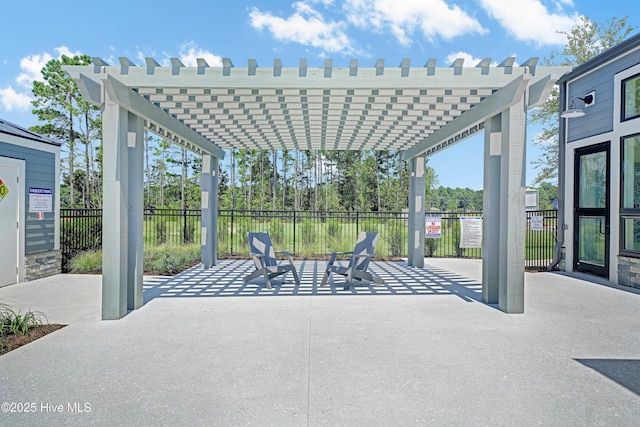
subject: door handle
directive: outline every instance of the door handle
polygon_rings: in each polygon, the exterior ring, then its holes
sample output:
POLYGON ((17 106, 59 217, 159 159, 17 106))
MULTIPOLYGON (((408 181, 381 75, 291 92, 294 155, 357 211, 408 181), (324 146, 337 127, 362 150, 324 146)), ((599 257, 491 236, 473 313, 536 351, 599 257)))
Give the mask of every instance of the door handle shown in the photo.
POLYGON ((604 235, 608 235, 609 233, 609 225, 606 224, 606 222, 605 218, 601 218, 599 224, 599 233, 604 235))

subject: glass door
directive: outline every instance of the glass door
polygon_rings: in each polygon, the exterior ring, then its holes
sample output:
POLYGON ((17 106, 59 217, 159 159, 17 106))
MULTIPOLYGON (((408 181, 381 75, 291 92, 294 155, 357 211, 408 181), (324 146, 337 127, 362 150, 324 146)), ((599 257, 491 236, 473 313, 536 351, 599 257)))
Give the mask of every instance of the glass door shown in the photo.
POLYGON ((593 274, 608 278, 609 271, 609 142, 581 149, 576 151, 575 161, 574 218, 574 270, 593 274))

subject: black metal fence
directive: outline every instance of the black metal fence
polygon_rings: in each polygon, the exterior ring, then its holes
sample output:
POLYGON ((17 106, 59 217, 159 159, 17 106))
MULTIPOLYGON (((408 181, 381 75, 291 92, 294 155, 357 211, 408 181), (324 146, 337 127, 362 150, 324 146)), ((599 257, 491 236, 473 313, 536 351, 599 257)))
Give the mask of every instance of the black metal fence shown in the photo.
POLYGON ((61 208, 60 213, 61 220, 60 245, 62 260, 62 271, 66 273, 69 269, 69 261, 79 252, 91 250, 100 250, 102 246, 102 209, 71 209, 61 208))
MULTIPOLYGON (((246 235, 250 231, 268 231, 276 249, 291 251, 304 258, 321 258, 331 251, 351 251, 360 231, 374 231, 380 233, 376 251, 378 256, 388 258, 406 257, 408 241, 408 214, 404 212, 381 212, 257 211, 220 210, 218 218, 218 257, 246 256, 249 251, 246 235)), ((144 209, 144 245, 200 243, 200 223, 201 211, 197 209, 144 209)), ((61 209, 61 246, 64 269, 72 257, 79 251, 100 249, 102 240, 102 213, 100 209, 61 209)), ((544 269, 551 261, 556 238, 557 210, 527 212, 526 249, 526 267, 544 269)), ((429 212, 442 218, 440 238, 425 239, 425 257, 457 257, 482 258, 481 248, 460 248, 460 217, 481 216, 482 212, 429 212)))

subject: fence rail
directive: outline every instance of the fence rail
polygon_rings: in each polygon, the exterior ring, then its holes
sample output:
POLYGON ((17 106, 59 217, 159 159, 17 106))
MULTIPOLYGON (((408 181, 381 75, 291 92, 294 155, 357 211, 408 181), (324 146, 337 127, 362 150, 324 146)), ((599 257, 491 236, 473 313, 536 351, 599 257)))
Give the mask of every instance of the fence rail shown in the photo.
MULTIPOLYGON (((382 257, 407 257, 408 213, 402 212, 257 211, 220 210, 218 217, 218 254, 220 258, 235 256, 246 256, 249 250, 246 234, 250 231, 268 231, 277 249, 292 251, 304 258, 324 257, 329 251, 351 251, 359 231, 375 231, 380 234, 375 253, 382 257)), ((197 209, 144 209, 143 234, 145 245, 200 243, 200 225, 201 211, 197 209)), ((102 209, 61 209, 61 248, 63 259, 63 269, 67 270, 69 261, 77 252, 101 249, 102 237, 102 209)), ((550 264, 556 239, 557 210, 527 211, 526 244, 526 267, 542 269, 550 264), (532 218, 542 216, 542 220, 532 218)), ((481 248, 460 248, 460 216, 481 216, 482 212, 429 212, 429 215, 441 215, 441 237, 437 239, 427 239, 425 243, 425 256, 482 258, 481 248)))

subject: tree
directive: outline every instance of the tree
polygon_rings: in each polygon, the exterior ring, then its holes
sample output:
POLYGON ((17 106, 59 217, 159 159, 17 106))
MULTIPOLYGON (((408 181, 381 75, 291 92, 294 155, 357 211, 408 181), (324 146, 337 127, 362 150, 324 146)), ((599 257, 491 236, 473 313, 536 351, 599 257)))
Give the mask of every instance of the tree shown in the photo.
MULTIPOLYGON (((567 43, 561 52, 552 52, 549 57, 543 60, 543 65, 551 66, 555 65, 568 66, 576 66, 584 62, 620 43, 636 28, 629 25, 626 17, 620 19, 614 18, 606 21, 603 25, 590 21, 588 17, 582 16, 579 24, 574 25, 568 32, 562 31, 558 33, 566 35, 567 43)), ((558 134, 559 90, 556 86, 552 91, 549 98, 542 106, 531 113, 531 122, 543 125, 543 131, 534 138, 534 143, 540 145, 543 152, 540 159, 532 162, 539 171, 533 185, 538 185, 544 181, 557 180, 558 168, 558 134)))
POLYGON ((87 207, 92 204, 90 200, 91 194, 95 193, 95 185, 91 185, 92 176, 96 180, 96 172, 91 170, 93 166, 93 141, 100 138, 100 122, 98 109, 82 99, 76 84, 61 67, 65 65, 91 65, 91 58, 87 55, 75 56, 71 58, 63 55, 60 59, 51 59, 42 70, 43 81, 34 81, 33 92, 35 98, 32 103, 34 107, 33 113, 46 124, 31 127, 31 130, 67 143, 68 153, 69 199, 69 205, 74 206, 76 202, 75 189, 76 185, 75 160, 75 151, 76 141, 85 144, 85 169, 82 187, 83 193, 83 206, 87 207))

